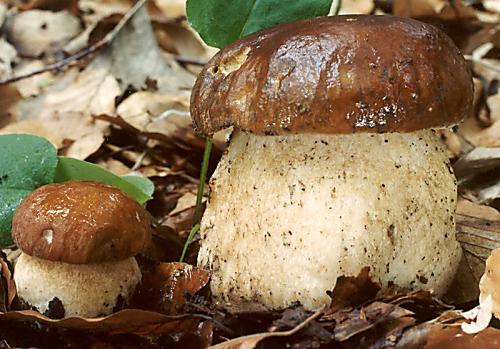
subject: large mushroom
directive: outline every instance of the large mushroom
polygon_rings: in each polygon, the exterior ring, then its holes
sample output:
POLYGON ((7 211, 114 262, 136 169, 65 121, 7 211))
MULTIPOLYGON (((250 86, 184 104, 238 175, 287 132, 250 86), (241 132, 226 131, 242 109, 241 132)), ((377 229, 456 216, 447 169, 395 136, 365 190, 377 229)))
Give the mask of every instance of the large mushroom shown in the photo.
POLYGON ((134 256, 142 251, 151 239, 151 230, 146 212, 141 205, 118 189, 101 183, 89 181, 74 181, 60 184, 50 184, 39 188, 30 194, 17 209, 13 218, 12 229, 13 239, 22 252, 15 266, 14 276, 19 297, 42 313, 48 313, 51 302, 58 301, 63 305, 65 316, 95 317, 110 314, 114 308, 127 304, 141 278, 141 273, 134 256))
POLYGON ((458 49, 446 35, 434 27, 414 20, 387 16, 339 16, 299 21, 277 26, 241 39, 219 52, 206 66, 198 77, 191 99, 191 112, 196 130, 206 137, 225 127, 234 126, 232 139, 211 180, 211 193, 201 225, 201 246, 198 263, 212 272, 211 289, 216 298, 224 301, 234 297, 259 301, 271 307, 282 308, 297 300, 310 309, 329 302, 328 293, 340 275, 357 275, 365 265, 371 268, 371 277, 385 286, 393 284, 414 289, 428 289, 441 296, 450 284, 461 256, 461 249, 455 237, 454 215, 457 195, 456 180, 438 136, 434 130, 457 124, 470 112, 472 97, 472 75, 458 49))

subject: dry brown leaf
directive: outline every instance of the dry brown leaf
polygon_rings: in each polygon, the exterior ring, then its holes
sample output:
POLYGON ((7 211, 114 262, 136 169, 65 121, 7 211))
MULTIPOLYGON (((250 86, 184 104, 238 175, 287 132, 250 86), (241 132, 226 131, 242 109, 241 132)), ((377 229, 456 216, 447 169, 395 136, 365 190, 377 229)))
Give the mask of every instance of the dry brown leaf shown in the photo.
POLYGON ((45 138, 51 142, 55 146, 61 142, 61 141, 55 132, 45 127, 44 123, 42 121, 34 119, 24 120, 8 124, 8 125, 0 130, 0 134, 32 134, 40 136, 45 138))
POLYGON ((67 42, 81 31, 80 21, 70 13, 66 11, 56 12, 37 10, 31 10, 14 15, 6 20, 6 31, 8 39, 16 48, 20 55, 30 57, 37 57, 45 53, 53 53, 62 48, 67 42))
POLYGON ((470 152, 462 156, 454 163, 453 168, 459 183, 462 183, 478 175, 495 169, 500 167, 500 148, 491 148, 477 147, 470 152))
POLYGON ((130 173, 131 169, 122 162, 111 158, 110 159, 97 161, 97 164, 105 168, 118 175, 125 175, 130 173))
POLYGON ((375 6, 374 4, 374 0, 342 0, 339 15, 352 14, 369 14, 373 11, 375 6))
MULTIPOLYGON (((14 83, 15 87, 16 86, 23 98, 33 97, 38 95, 54 83, 55 79, 54 75, 50 72, 45 72, 45 73, 34 76, 30 78, 21 80, 14 83)), ((44 63, 40 60, 32 60, 26 61, 25 59, 20 65, 15 68, 14 73, 15 76, 18 76, 26 74, 30 72, 44 68, 44 63)))
POLYGON ((24 11, 36 9, 43 10, 56 11, 69 10, 72 14, 77 15, 79 10, 78 7, 78 0, 30 0, 30 1, 18 7, 20 10, 24 11))
POLYGON ((154 1, 156 5, 161 11, 165 17, 170 18, 176 18, 180 17, 185 16, 185 4, 186 0, 154 0, 154 1))
POLYGON ((169 316, 154 312, 136 309, 126 309, 113 314, 106 317, 87 319, 79 317, 72 317, 59 320, 50 319, 33 310, 0 312, 0 320, 38 322, 42 324, 61 328, 91 331, 95 333, 124 334, 151 335, 165 333, 174 333, 184 331, 193 332, 197 329, 199 322, 207 318, 194 315, 169 316))
POLYGON ((443 19, 470 18, 475 18, 475 11, 469 7, 465 6, 461 0, 456 1, 444 0, 394 0, 393 5, 393 14, 397 16, 406 17, 433 17, 443 19))
POLYGON ((118 107, 116 111, 117 115, 121 116, 125 121, 140 130, 145 131, 148 127, 148 125, 163 114, 171 110, 174 115, 176 111, 182 115, 185 115, 189 109, 189 100, 187 97, 177 96, 169 94, 165 95, 146 91, 140 91, 133 94, 123 101, 118 107))
POLYGON ((15 48, 4 39, 0 37, 0 79, 5 79, 13 76, 13 71, 12 67, 13 67, 17 60, 17 52, 15 48))
POLYGON ((357 306, 362 304, 368 300, 373 299, 381 288, 380 285, 372 281, 369 275, 370 269, 369 267, 364 267, 356 277, 352 276, 341 276, 338 278, 334 288, 330 295, 332 301, 329 308, 326 312, 325 318, 330 314, 334 313, 340 309, 349 306, 357 306))
POLYGON ((7 259, 6 255, 0 251, 0 311, 5 311, 9 309, 17 293, 15 283, 11 271, 10 264, 7 259))
POLYGON ((161 263, 155 266, 150 270, 144 271, 142 280, 133 302, 134 306, 143 309, 155 311, 169 315, 178 315, 185 312, 186 297, 191 297, 203 288, 209 282, 209 273, 206 271, 185 263, 175 262, 171 263, 161 263))
POLYGON ((200 40, 198 35, 190 28, 186 21, 174 21, 172 22, 155 22, 154 25, 156 37, 161 48, 173 54, 179 55, 182 57, 200 61, 208 61, 211 57, 213 53, 212 50, 208 50, 206 45, 200 40))
POLYGON ((460 200, 458 206, 458 212, 456 216, 456 221, 457 231, 456 235, 457 239, 461 244, 463 251, 462 258, 454 280, 447 294, 446 299, 455 303, 465 303, 477 300, 479 293, 479 281, 485 270, 485 263, 490 254, 493 249, 500 247, 500 221, 498 218, 499 213, 494 209, 470 203, 464 200, 460 200))
MULTIPOLYGON (((175 209, 170 212, 169 215, 175 215, 179 213, 195 206, 196 204, 196 199, 197 195, 195 193, 191 192, 185 192, 178 200, 175 209)), ((204 197, 203 201, 207 200, 204 197)))
POLYGON ((21 99, 21 95, 15 87, 11 85, 2 85, 0 88, 0 128, 15 120, 15 116, 14 108, 17 102, 21 99))
POLYGON ((495 349, 500 347, 500 330, 492 328, 491 327, 475 335, 469 335, 462 332, 460 328, 452 327, 435 326, 428 332, 427 341, 423 349, 475 349, 479 348, 484 349, 495 349))
POLYGON ((457 214, 463 216, 475 217, 481 219, 493 221, 500 221, 500 212, 494 208, 489 206, 481 205, 472 202, 459 197, 457 205, 457 214))
POLYGON ((149 84, 154 84, 160 93, 170 93, 174 92, 179 95, 188 95, 194 81, 194 76, 182 69, 171 55, 162 53, 155 39, 147 11, 142 7, 124 27, 117 36, 109 48, 104 51, 92 62, 91 66, 105 69, 118 80, 123 91, 130 87, 139 90, 147 89, 149 84))
POLYGON ((276 337, 286 337, 291 336, 298 332, 307 326, 309 323, 322 314, 322 308, 309 317, 303 322, 294 328, 288 331, 260 333, 241 337, 226 341, 216 345, 209 348, 212 349, 252 349, 256 347, 258 343, 267 338, 276 337))

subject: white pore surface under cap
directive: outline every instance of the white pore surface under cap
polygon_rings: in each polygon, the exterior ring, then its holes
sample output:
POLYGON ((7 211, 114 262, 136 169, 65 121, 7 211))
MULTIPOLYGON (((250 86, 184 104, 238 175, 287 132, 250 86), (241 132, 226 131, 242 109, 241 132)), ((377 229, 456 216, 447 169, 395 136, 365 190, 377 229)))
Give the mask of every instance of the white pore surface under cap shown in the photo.
POLYGON ((433 290, 438 295, 444 293, 455 273, 461 254, 460 246, 455 238, 456 181, 438 138, 432 130, 426 130, 410 133, 331 135, 306 134, 281 136, 260 136, 239 132, 235 134, 211 181, 211 194, 201 226, 202 239, 198 263, 212 272, 211 288, 217 299, 226 300, 233 296, 259 301, 274 308, 282 308, 297 300, 310 309, 329 303, 328 290, 332 290, 338 277, 344 275, 357 275, 363 267, 369 266, 371 277, 385 286, 393 283, 403 287, 433 290))
POLYGON ((134 257, 114 262, 109 262, 90 264, 71 264, 44 260, 22 253, 15 266, 14 278, 19 296, 43 313, 47 310, 49 302, 56 297, 61 301, 65 309, 65 316, 97 317, 110 314, 115 306, 118 296, 122 296, 124 301, 128 302, 141 278, 141 272, 134 257))

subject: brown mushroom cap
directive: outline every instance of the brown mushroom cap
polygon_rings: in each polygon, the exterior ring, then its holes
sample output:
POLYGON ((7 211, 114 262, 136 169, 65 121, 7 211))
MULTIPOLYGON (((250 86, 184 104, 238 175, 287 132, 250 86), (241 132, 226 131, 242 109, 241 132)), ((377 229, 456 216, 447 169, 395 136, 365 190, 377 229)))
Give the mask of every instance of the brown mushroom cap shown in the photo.
POLYGON ((219 130, 232 125, 240 129, 258 134, 319 133, 343 134, 357 132, 410 132, 420 129, 446 127, 460 122, 470 111, 473 91, 471 74, 462 55, 449 37, 433 26, 410 19, 390 16, 368 16, 358 15, 315 18, 279 25, 246 37, 230 45, 214 56, 199 75, 191 97, 191 111, 196 130, 201 134, 210 135, 219 130))
POLYGON ((23 201, 14 214, 12 226, 12 236, 18 247, 26 254, 47 260, 78 264, 94 263, 124 259, 135 255, 142 251, 151 239, 151 229, 146 212, 141 205, 118 189, 101 183, 89 181, 72 181, 59 184, 50 184, 39 188, 33 192, 23 201))

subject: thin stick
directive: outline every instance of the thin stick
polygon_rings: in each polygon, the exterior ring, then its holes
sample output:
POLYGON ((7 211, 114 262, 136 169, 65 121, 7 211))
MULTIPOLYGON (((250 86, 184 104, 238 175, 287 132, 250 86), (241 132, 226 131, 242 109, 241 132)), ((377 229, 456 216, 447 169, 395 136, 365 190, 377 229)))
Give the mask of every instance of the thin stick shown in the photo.
POLYGON ((189 246, 196 233, 199 231, 202 214, 202 206, 204 191, 205 183, 207 175, 210 156, 213 143, 211 139, 207 138, 205 144, 199 183, 198 186, 195 211, 193 221, 193 225, 189 235, 186 241, 181 255, 180 262, 182 262, 189 246))
POLYGON ((107 46, 111 43, 121 30, 146 2, 148 0, 138 0, 134 5, 124 16, 120 21, 105 37, 83 50, 78 52, 75 54, 57 62, 48 65, 43 68, 25 74, 2 80, 0 80, 0 85, 3 85, 29 78, 49 71, 59 70, 107 46))
POLYGON ((193 222, 193 226, 200 223, 202 215, 202 201, 204 192, 204 188, 207 175, 210 157, 212 146, 212 140, 207 138, 206 140, 201 170, 200 177, 200 182, 198 188, 197 195, 195 212, 193 222))
POLYGON ((202 66, 206 65, 209 62, 207 61, 203 61, 181 56, 175 56, 175 59, 178 63, 183 64, 189 64, 193 65, 202 66))

